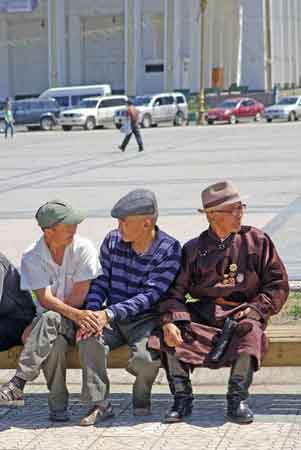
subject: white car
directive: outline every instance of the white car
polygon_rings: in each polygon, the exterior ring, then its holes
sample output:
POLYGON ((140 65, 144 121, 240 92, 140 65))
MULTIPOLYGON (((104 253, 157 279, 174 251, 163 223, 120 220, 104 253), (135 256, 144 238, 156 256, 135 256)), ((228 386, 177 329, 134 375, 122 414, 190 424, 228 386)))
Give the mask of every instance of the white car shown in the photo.
MULTIPOLYGON (((142 128, 147 128, 165 122, 171 122, 175 125, 179 126, 187 123, 188 117, 188 108, 186 99, 184 95, 180 93, 160 93, 162 94, 138 96, 133 99, 133 103, 135 107, 139 112, 139 122, 142 128)), ((125 109, 123 108, 115 113, 114 121, 117 128, 121 128, 125 114, 125 109)))
POLYGON ((292 121, 298 120, 301 116, 301 96, 288 96, 280 99, 278 103, 266 108, 264 115, 267 122, 272 122, 272 120, 277 119, 292 121))
POLYGON ((87 130, 92 130, 98 127, 102 127, 106 125, 112 125, 115 112, 126 105, 127 97, 125 96, 114 95, 112 96, 96 97, 86 98, 80 102, 79 106, 73 109, 69 109, 61 111, 59 121, 64 131, 70 131, 74 127, 82 127, 87 130))

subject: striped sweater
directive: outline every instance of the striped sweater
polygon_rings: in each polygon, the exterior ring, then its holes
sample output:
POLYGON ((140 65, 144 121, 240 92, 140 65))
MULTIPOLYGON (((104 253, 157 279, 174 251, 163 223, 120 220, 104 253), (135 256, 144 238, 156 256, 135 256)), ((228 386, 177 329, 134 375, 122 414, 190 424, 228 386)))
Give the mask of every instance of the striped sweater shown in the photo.
POLYGON ((111 231, 104 240, 100 249, 100 257, 103 273, 91 283, 90 289, 85 302, 85 308, 91 310, 100 310, 106 305, 115 320, 128 320, 140 314, 153 311, 155 306, 166 292, 173 281, 180 267, 181 259, 181 247, 178 241, 156 227, 156 237, 147 252, 140 254, 135 253, 130 244, 123 241, 118 230, 111 231))

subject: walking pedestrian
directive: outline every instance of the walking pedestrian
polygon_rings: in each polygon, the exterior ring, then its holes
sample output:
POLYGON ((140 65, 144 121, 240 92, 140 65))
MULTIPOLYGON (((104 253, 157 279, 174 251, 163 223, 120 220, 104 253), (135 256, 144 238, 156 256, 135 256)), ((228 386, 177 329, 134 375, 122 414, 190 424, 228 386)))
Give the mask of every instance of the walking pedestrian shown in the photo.
POLYGON ((13 123, 14 125, 14 119, 11 107, 11 103, 8 99, 7 101, 4 108, 4 115, 5 129, 4 131, 6 140, 7 138, 9 128, 11 133, 11 138, 13 138, 14 134, 14 128, 13 123))
POLYGON ((127 100, 127 117, 128 117, 130 121, 131 131, 127 133, 122 143, 119 147, 120 151, 125 151, 126 147, 128 144, 132 136, 132 134, 134 134, 139 148, 139 152, 144 151, 142 139, 138 126, 139 112, 134 106, 131 100, 127 100))

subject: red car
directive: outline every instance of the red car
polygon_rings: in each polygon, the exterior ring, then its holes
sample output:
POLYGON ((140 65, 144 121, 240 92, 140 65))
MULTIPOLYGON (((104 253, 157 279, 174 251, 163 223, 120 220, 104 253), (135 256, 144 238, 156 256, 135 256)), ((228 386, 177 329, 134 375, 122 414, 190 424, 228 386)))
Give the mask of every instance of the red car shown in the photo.
POLYGON ((253 119, 257 121, 261 120, 262 115, 264 111, 264 105, 256 100, 249 98, 238 98, 234 99, 227 99, 217 107, 213 109, 208 110, 207 115, 207 121, 210 125, 215 122, 222 121, 234 124, 241 120, 253 119))

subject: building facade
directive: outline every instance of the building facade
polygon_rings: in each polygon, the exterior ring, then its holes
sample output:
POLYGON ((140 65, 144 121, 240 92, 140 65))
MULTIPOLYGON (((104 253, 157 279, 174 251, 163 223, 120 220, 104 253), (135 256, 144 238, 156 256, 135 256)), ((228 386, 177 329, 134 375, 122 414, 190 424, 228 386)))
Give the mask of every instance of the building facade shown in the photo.
MULTIPOLYGON (((200 0, 71 0, 0 0, 0 97, 36 95, 51 86, 110 83, 114 92, 125 92, 132 95, 180 89, 198 93, 200 86, 200 0)), ((208 0, 205 35, 205 87, 219 86, 227 89, 231 84, 246 85, 251 89, 268 89, 277 83, 283 86, 300 86, 301 80, 301 0, 208 0)))

